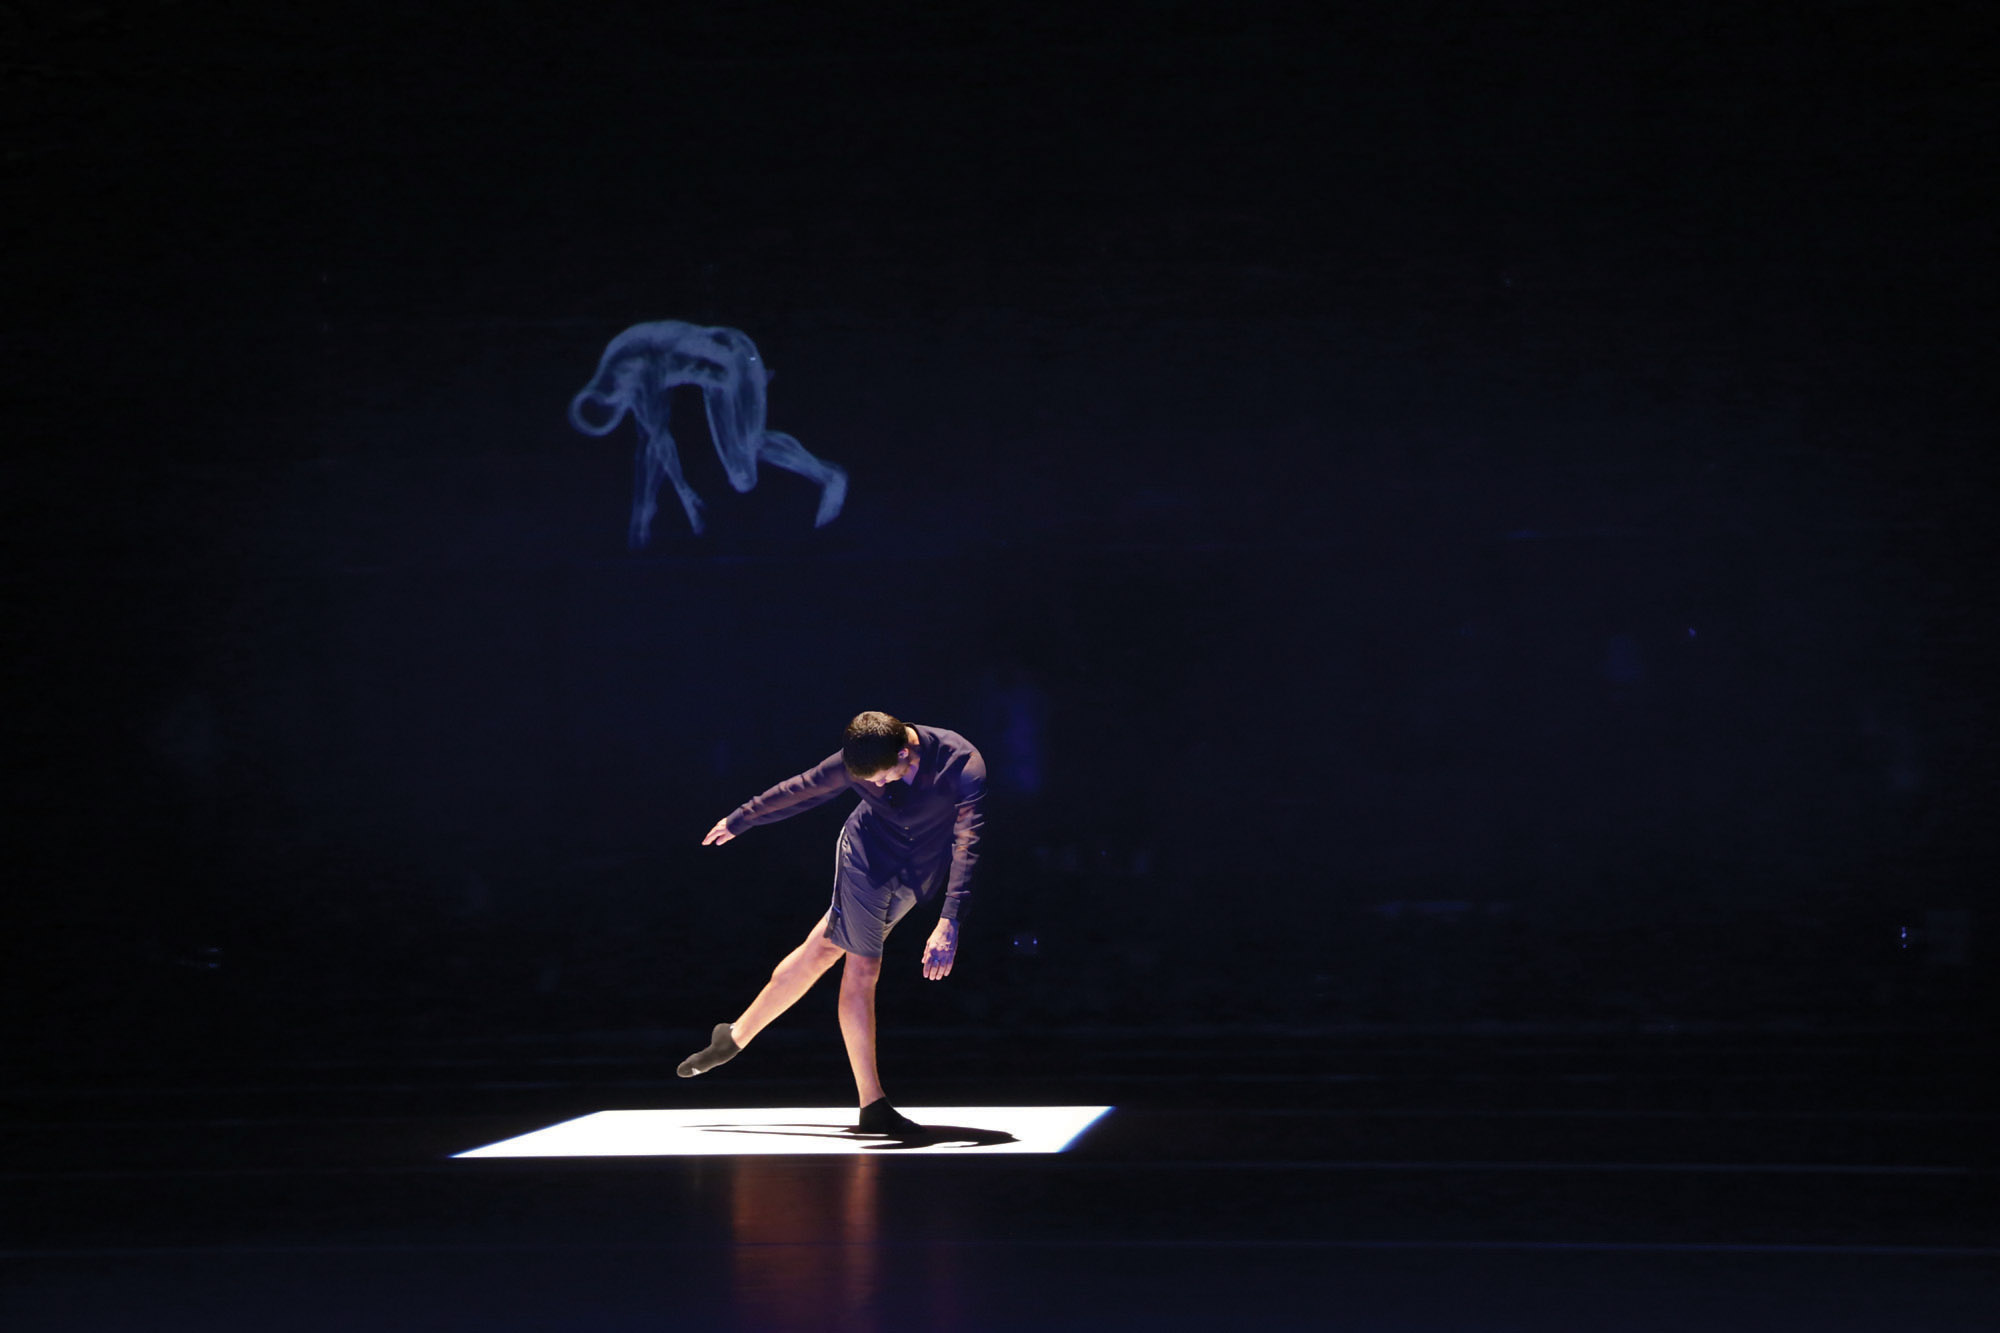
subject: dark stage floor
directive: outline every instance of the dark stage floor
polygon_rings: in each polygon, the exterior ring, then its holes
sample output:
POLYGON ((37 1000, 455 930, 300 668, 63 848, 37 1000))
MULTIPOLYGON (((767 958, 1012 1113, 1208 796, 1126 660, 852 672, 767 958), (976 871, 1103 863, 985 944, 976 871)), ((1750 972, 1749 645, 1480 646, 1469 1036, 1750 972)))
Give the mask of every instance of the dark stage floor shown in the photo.
POLYGON ((1054 1038, 888 1033, 894 1092, 905 1105, 1113 1104, 1067 1154, 452 1160, 451 1154, 585 1113, 612 1108, 837 1106, 842 1087, 833 1033, 777 1032, 732 1067, 690 1084, 671 1077, 681 1033, 472 1058, 66 1074, 9 1090, 4 1326, 10 1330, 843 1328, 1990 1329, 2000 1302, 2000 1211, 1994 1186, 2000 1106, 1973 1081, 1983 1046, 1971 1037, 1734 1034, 1088 1033, 1054 1038))

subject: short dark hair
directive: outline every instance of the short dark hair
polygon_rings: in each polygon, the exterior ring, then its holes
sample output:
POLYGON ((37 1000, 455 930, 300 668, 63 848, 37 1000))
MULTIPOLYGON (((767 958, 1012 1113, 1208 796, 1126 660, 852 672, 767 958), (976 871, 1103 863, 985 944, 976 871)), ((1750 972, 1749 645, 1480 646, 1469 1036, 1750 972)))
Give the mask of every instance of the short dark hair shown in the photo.
POLYGON ((898 752, 909 745, 906 724, 894 716, 877 711, 859 713, 848 725, 844 735, 842 748, 844 763, 852 777, 866 779, 896 766, 898 752))

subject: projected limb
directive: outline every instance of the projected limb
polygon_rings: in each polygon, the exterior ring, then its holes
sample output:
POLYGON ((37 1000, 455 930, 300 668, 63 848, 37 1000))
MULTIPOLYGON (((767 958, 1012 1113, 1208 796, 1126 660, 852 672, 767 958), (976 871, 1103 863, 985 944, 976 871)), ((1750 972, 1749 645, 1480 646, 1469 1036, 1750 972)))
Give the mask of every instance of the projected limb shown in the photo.
POLYGON ((821 485, 821 495, 815 517, 815 527, 823 527, 840 513, 847 490, 847 476, 843 469, 818 459, 803 448, 795 438, 788 434, 777 432, 765 432, 762 457, 772 464, 805 477, 821 485))
POLYGON ((670 480, 694 532, 703 532, 702 501, 685 480, 670 426, 672 389, 688 384, 701 390, 714 446, 732 488, 743 494, 755 488, 760 460, 805 477, 821 488, 814 526, 824 526, 840 514, 846 492, 846 471, 811 454, 791 435, 766 430, 766 391, 771 375, 748 336, 734 329, 661 321, 635 325, 618 334, 607 346, 593 380, 571 400, 568 416, 575 429, 594 436, 609 436, 629 413, 641 437, 635 455, 635 492, 628 536, 633 549, 647 546, 661 479, 670 480))

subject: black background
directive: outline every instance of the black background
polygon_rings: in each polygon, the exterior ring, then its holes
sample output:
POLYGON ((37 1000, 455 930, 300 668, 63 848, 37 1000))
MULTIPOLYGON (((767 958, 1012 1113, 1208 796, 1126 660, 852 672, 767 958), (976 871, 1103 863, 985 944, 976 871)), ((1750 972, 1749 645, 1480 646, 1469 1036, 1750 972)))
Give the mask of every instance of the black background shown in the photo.
POLYGON ((822 908, 834 810, 701 850, 700 834, 738 802, 826 755, 852 712, 880 707, 980 742, 995 775, 981 885, 953 978, 922 983, 912 926, 891 944, 882 1021, 960 1030, 1115 1024, 1960 1024, 1990 1021, 1991 701, 1992 32, 1983 6, 1394 6, 1381 16, 1181 5, 944 6, 924 14, 782 5, 293 9, 242 3, 159 3, 9 17, 5 533, 11 1023, 24 1059, 412 1050, 700 1027, 737 1008, 822 908), (687 394, 680 438, 711 529, 693 537, 668 496, 648 551, 624 548, 632 436, 582 437, 563 414, 619 328, 668 317, 744 328, 776 369, 770 422, 852 473, 846 512, 815 532, 811 487, 771 468, 748 496, 729 491, 687 394))

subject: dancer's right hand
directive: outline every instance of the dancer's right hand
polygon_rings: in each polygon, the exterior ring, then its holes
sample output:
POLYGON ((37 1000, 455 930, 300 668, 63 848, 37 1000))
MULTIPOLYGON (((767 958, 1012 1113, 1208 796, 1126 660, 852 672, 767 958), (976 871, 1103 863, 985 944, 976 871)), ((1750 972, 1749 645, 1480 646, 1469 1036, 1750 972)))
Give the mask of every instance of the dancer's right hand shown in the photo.
POLYGON ((717 822, 705 836, 702 841, 702 846, 715 845, 720 845, 732 840, 737 836, 727 829, 727 817, 717 822))

